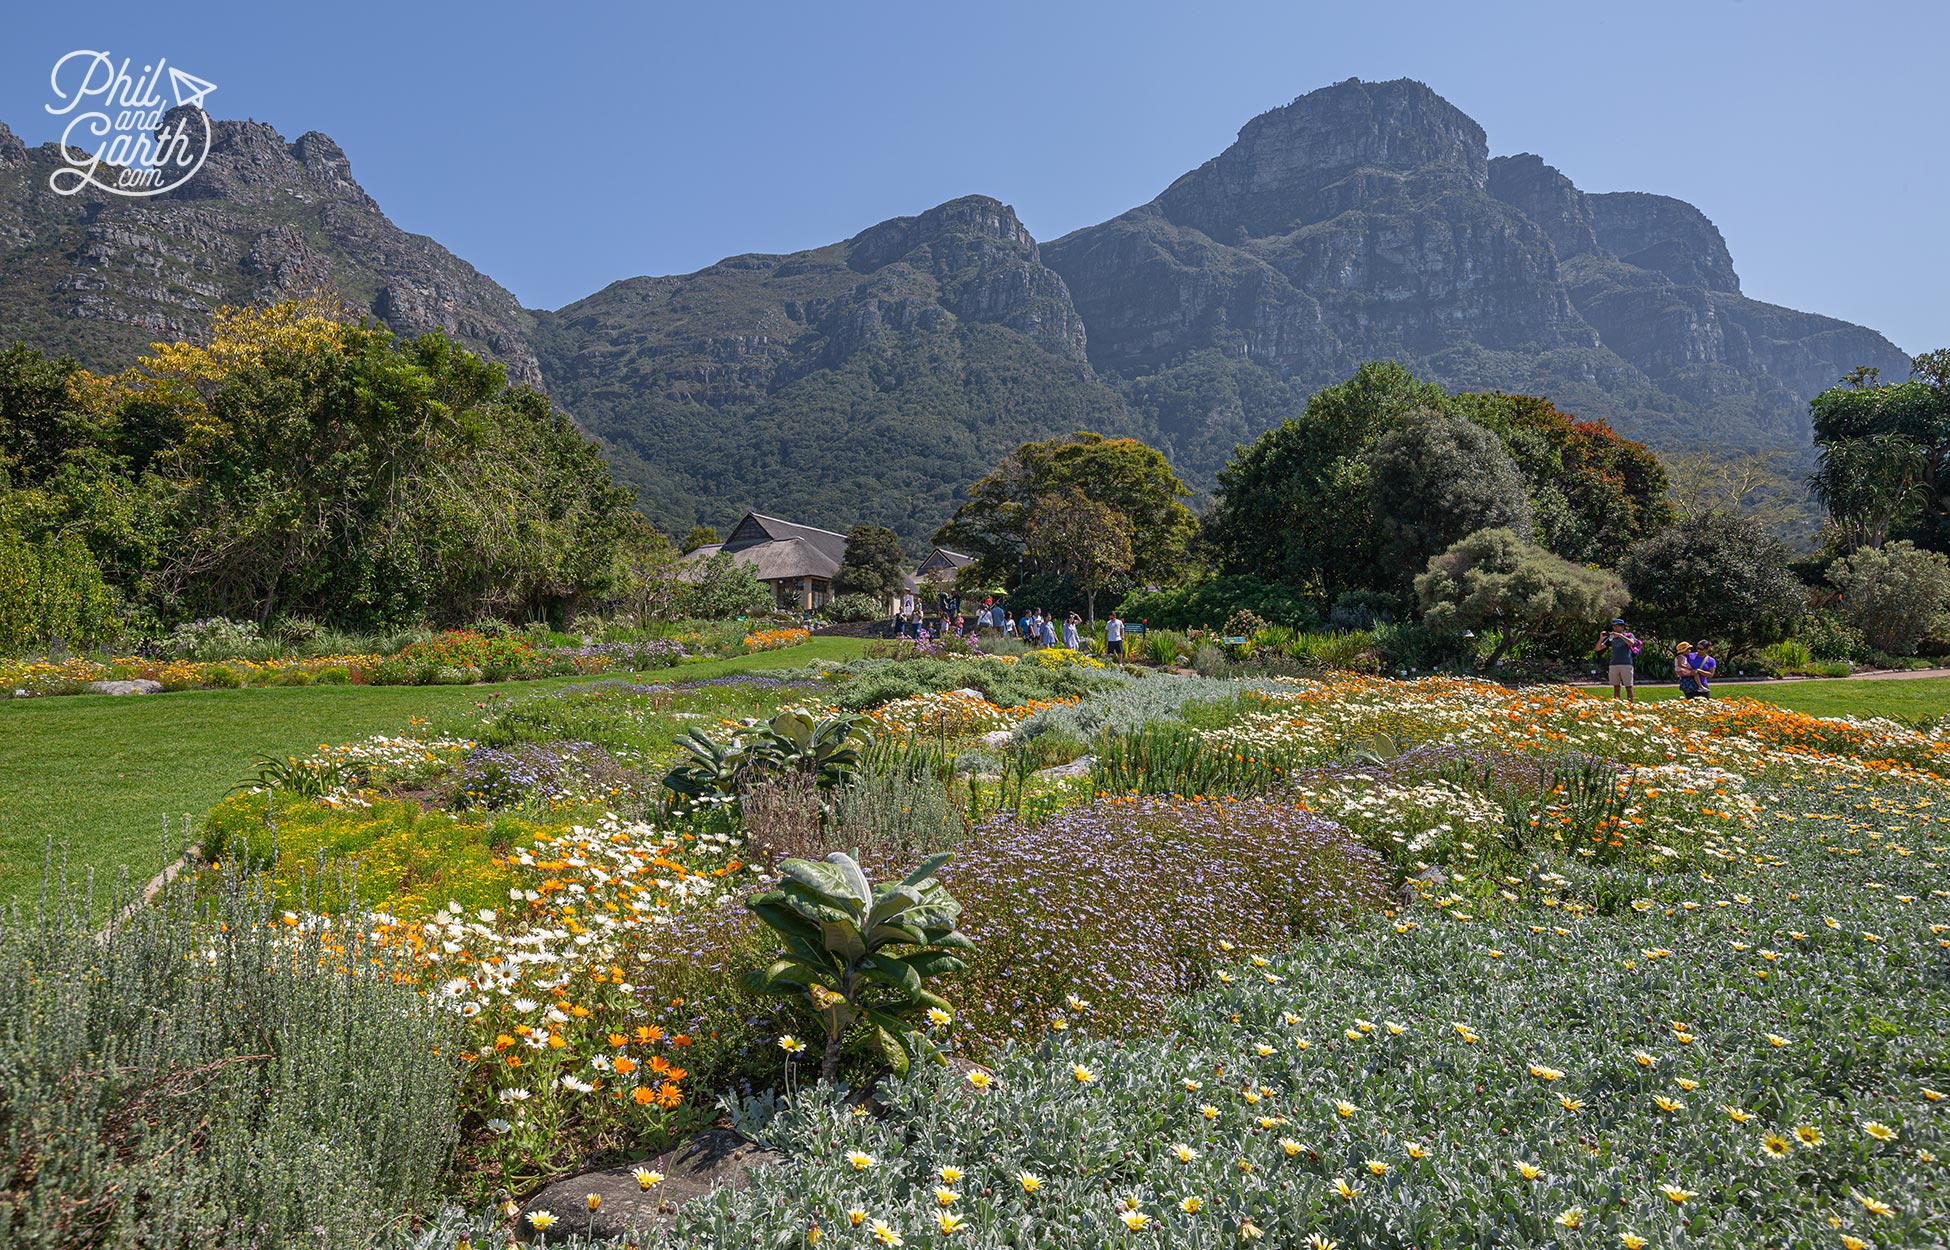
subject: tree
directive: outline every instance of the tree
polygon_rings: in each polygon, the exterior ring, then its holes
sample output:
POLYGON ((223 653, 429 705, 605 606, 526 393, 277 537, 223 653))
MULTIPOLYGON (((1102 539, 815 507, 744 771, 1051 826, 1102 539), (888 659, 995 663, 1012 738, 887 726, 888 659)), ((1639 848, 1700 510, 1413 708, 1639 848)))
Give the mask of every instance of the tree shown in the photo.
POLYGON ((1889 537, 1904 533, 1938 550, 1950 546, 1950 348, 1916 356, 1908 382, 1880 385, 1871 371, 1858 370, 1842 383, 1818 394, 1810 403, 1814 439, 1820 450, 1820 465, 1809 483, 1828 511, 1839 544, 1845 548, 1881 546, 1889 537))
POLYGON ((1519 640, 1575 630, 1581 624, 1609 619, 1618 613, 1630 597, 1615 574, 1574 564, 1525 540, 1506 527, 1472 533, 1428 561, 1427 570, 1416 578, 1413 586, 1427 626, 1431 631, 1456 633, 1466 629, 1492 631, 1498 639, 1488 661, 1493 666, 1519 640))
POLYGON ((1538 543, 1557 554, 1579 563, 1609 562, 1627 545, 1666 526, 1673 511, 1667 501, 1668 475, 1660 460, 1643 444, 1624 438, 1601 421, 1583 421, 1538 397, 1495 392, 1455 396, 1456 410, 1497 434, 1524 477, 1532 505, 1538 543))
POLYGON ((1302 412, 1239 450, 1219 475, 1218 496, 1206 519, 1203 536, 1223 572, 1269 578, 1302 587, 1324 604, 1345 590, 1374 588, 1380 552, 1377 533, 1365 521, 1372 511, 1369 465, 1365 457, 1376 438, 1414 410, 1446 411, 1453 401, 1439 386, 1418 381, 1398 362, 1369 362, 1346 381, 1315 392, 1302 412))
POLYGON ((70 534, 87 543, 106 581, 141 610, 164 620, 217 615, 266 621, 278 614, 305 615, 338 627, 369 628, 418 623, 466 624, 489 614, 520 619, 559 617, 579 603, 612 597, 625 582, 623 552, 635 524, 629 496, 614 484, 598 449, 537 391, 506 385, 504 371, 434 333, 406 342, 321 301, 294 301, 254 308, 220 310, 205 341, 163 344, 122 374, 102 378, 14 351, 0 354, 0 401, 7 453, 25 483, 7 509, 24 540, 70 534))
POLYGON ((1625 552, 1618 569, 1630 591, 1639 620, 1666 637, 1703 637, 1726 640, 1729 659, 1786 636, 1807 610, 1807 589, 1788 567, 1792 554, 1753 518, 1713 511, 1636 543, 1625 552))
POLYGON ((698 524, 691 528, 681 546, 681 554, 687 554, 702 547, 719 544, 720 540, 718 533, 713 526, 698 524))
POLYGON ((1902 539, 1877 548, 1865 546, 1830 565, 1828 578, 1842 593, 1842 610, 1846 619, 1862 632, 1871 646, 1894 655, 1913 655, 1922 638, 1950 607, 1950 556, 1921 549, 1902 539))
POLYGON ((939 545, 974 556, 980 571, 967 576, 987 583, 1013 581, 1025 572, 1055 572, 1036 561, 1052 555, 1048 547, 1032 558, 1028 543, 1038 501, 1074 491, 1121 516, 1129 525, 1130 577, 1165 584, 1182 576, 1198 521, 1184 501, 1190 494, 1161 452, 1135 440, 1080 432, 1067 437, 1024 443, 968 489, 969 499, 934 536, 939 545))
POLYGON ((847 533, 845 554, 833 583, 834 591, 843 594, 864 594, 874 596, 882 603, 902 593, 907 559, 898 537, 890 528, 864 523, 853 526, 847 533))
POLYGON ((1779 448, 1756 452, 1728 451, 1715 448, 1698 448, 1665 456, 1663 463, 1670 483, 1668 494, 1673 518, 1685 523, 1717 512, 1750 518, 1763 530, 1784 541, 1798 541, 1814 531, 1819 520, 1810 501, 1808 484, 1795 473, 1793 452, 1779 448))
POLYGON ((718 551, 697 566, 692 581, 681 601, 685 611, 691 615, 708 619, 726 619, 763 613, 774 605, 773 589, 757 578, 751 565, 730 552, 718 551))
MULTIPOLYGON (((1527 536, 1532 531, 1532 514, 1524 480, 1496 434, 1465 418, 1425 409, 1406 413, 1397 426, 1381 436, 1368 456, 1372 516, 1398 586, 1404 588, 1429 559, 1467 535, 1485 529, 1506 528, 1527 536)), ((1389 589, 1387 571, 1380 571, 1380 589, 1389 589)))
POLYGON ((1088 619, 1094 623, 1095 597, 1121 575, 1128 573, 1133 563, 1133 524, 1126 515, 1089 497, 1073 486, 1036 498, 1027 522, 1025 555, 1030 563, 1041 570, 1070 578, 1085 596, 1088 619))

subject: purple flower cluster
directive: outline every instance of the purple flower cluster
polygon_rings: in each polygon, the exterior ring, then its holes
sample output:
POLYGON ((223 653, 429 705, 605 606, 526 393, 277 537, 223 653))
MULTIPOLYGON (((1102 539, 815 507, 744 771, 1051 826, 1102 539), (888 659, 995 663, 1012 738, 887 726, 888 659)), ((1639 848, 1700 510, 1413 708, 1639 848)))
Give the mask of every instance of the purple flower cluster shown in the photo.
POLYGON ((940 876, 964 908, 962 927, 977 943, 968 971, 947 986, 970 1036, 987 1043, 1038 1036, 1058 1016, 1069 1018, 1068 995, 1091 1001, 1091 1027, 1123 1033, 1153 1025, 1229 951, 1270 953, 1290 946, 1298 936, 1387 901, 1380 860, 1332 822, 1294 807, 1263 801, 1186 801, 1147 798, 1099 801, 1032 827, 1007 818, 977 829, 940 876))
POLYGON ((522 802, 599 801, 648 793, 654 783, 618 762, 599 746, 585 741, 561 740, 520 744, 506 749, 483 747, 468 753, 443 780, 452 807, 504 809, 522 802))
POLYGON ((616 668, 640 670, 675 666, 687 658, 687 651, 681 643, 673 640, 649 640, 607 643, 594 643, 572 648, 558 648, 551 651, 551 655, 567 657, 609 659, 616 668))

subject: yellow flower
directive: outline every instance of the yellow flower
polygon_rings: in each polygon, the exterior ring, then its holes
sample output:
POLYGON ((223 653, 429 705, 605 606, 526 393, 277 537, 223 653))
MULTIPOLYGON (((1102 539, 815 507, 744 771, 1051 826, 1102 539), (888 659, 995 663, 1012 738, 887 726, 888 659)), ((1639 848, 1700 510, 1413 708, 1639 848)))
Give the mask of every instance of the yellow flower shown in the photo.
POLYGON ((1367 1169, 1374 1175, 1378 1177, 1386 1174, 1390 1169, 1390 1165, 1386 1162, 1374 1159, 1365 1160, 1367 1169))
POLYGON ((646 1191, 664 1180, 663 1174, 644 1167, 640 1166, 633 1169, 632 1175, 638 1184, 640 1189, 646 1191))
POLYGON ((1801 1144, 1807 1147, 1814 1147, 1822 1145, 1826 1139, 1817 1127, 1805 1125, 1795 1127, 1794 1135, 1801 1144))
POLYGON ((1120 1213, 1120 1217, 1130 1231, 1139 1231, 1147 1225, 1150 1217, 1144 1213, 1134 1210, 1127 1210, 1120 1213))
POLYGON ((1034 1173, 1024 1170, 1018 1172, 1015 1179, 1025 1194, 1033 1194, 1042 1186, 1042 1179, 1034 1173))
POLYGON ((1183 1163, 1189 1163, 1199 1158, 1199 1152, 1190 1146, 1182 1144, 1175 1144, 1170 1149, 1170 1153, 1179 1161, 1183 1163))
POLYGON ((585 1204, 588 1210, 593 1213, 600 1209, 602 1202, 602 1194, 593 1192, 586 1195, 585 1200, 585 1204))
POLYGON ((1219 1111, 1216 1107, 1209 1104, 1200 1104, 1199 1111, 1203 1118, 1209 1121, 1215 1120, 1220 1115, 1219 1111))
POLYGON ((1772 1158, 1778 1159, 1787 1157, 1791 1150, 1791 1144, 1788 1139, 1775 1132, 1768 1132, 1763 1136, 1761 1145, 1764 1152, 1772 1158))
POLYGON ((1682 1100, 1670 1098, 1659 1094, 1654 1099, 1656 1105, 1663 1111, 1669 1113, 1676 1112, 1685 1108, 1685 1104, 1682 1100))
POLYGON ((1736 1123, 1744 1123, 1752 1118, 1752 1113, 1729 1105, 1722 1105, 1721 1109, 1736 1123))
POLYGON ((944 1207, 950 1206, 959 1199, 960 1195, 958 1191, 944 1186, 937 1186, 934 1191, 934 1196, 938 1205, 944 1207))
POLYGON ((1410 1158, 1419 1160, 1427 1157, 1428 1151, 1424 1145, 1414 1142, 1408 1142, 1405 1148, 1410 1158))
POLYGON ((1863 1128, 1866 1134, 1875 1140, 1885 1142, 1892 1140, 1897 1136, 1897 1131, 1885 1124, 1875 1121, 1864 1122, 1863 1128))
POLYGON ((944 1235, 953 1235, 965 1230, 965 1220, 951 1212, 944 1211, 937 1213, 936 1218, 938 1226, 944 1235))
POLYGON ((945 1026, 951 1023, 953 1018, 951 1013, 939 1007, 930 1007, 928 1014, 930 1022, 936 1026, 945 1026))
POLYGON ((1864 1239, 1848 1234, 1844 1234, 1841 1239, 1843 1250, 1868 1250, 1869 1243, 1864 1239))
POLYGON ((1858 1191, 1852 1191, 1854 1196, 1863 1206, 1867 1211, 1878 1216, 1888 1217, 1894 1215, 1894 1208, 1888 1204, 1858 1191))
POLYGON ((990 1073, 979 1070, 970 1070, 965 1077, 968 1084, 978 1090, 987 1090, 991 1085, 994 1079, 990 1073))
POLYGON ((1790 1044, 1789 1039, 1772 1033, 1766 1033, 1765 1039, 1771 1047, 1778 1048, 1783 1048, 1790 1044))
POLYGON ((1921 1091, 1926 1100, 1933 1102, 1940 1101, 1950 1096, 1938 1091, 1928 1088, 1923 1088, 1921 1091))
POLYGON ((903 1245, 904 1241, 900 1234, 881 1220, 876 1219, 871 1223, 870 1232, 874 1240, 885 1246, 897 1247, 903 1245))
POLYGON ((1352 1185, 1344 1178, 1336 1178, 1335 1185, 1336 1192, 1345 1200, 1351 1200, 1361 1192, 1361 1187, 1352 1185))
POLYGON ((786 1035, 778 1038, 778 1045, 789 1054, 796 1054, 805 1050, 805 1042, 791 1035, 786 1035))
POLYGON ((872 1155, 856 1150, 847 1152, 846 1160, 856 1172, 862 1172, 873 1167, 876 1161, 872 1155))
POLYGON ((1098 1079, 1097 1075, 1087 1066, 1080 1064, 1072 1064, 1072 1071, 1073 1077, 1076 1083, 1085 1085, 1093 1083, 1098 1079))
POLYGON ((1179 1203, 1180 1210, 1187 1214, 1197 1214, 1202 1208, 1202 1200, 1196 1196, 1188 1196, 1179 1203))
POLYGON ((528 1213, 527 1218, 532 1228, 539 1232, 544 1232, 558 1221, 558 1217, 543 1208, 528 1213))
POLYGON ((1255 1053, 1260 1057, 1266 1057, 1274 1054, 1274 1048, 1264 1043, 1255 1044, 1255 1053))
POLYGON ((1555 1220, 1558 1224, 1569 1229, 1576 1229, 1580 1227, 1584 1219, 1584 1209, 1580 1207, 1570 1207, 1559 1213, 1555 1220))
POLYGON ((1568 1112, 1575 1112, 1581 1110, 1584 1105, 1582 1101, 1567 1095, 1559 1095, 1558 1100, 1562 1109, 1568 1112))
POLYGON ((1279 1145, 1286 1156, 1290 1158, 1298 1156, 1303 1150, 1302 1144, 1295 1139, 1282 1137, 1279 1141, 1279 1145))
POLYGON ((1264 1231, 1250 1220, 1246 1220, 1239 1227, 1239 1235, 1242 1240, 1251 1240, 1256 1239, 1264 1235, 1264 1231))
POLYGON ((1695 1191, 1691 1191, 1672 1184, 1663 1184, 1658 1188, 1662 1194, 1675 1204, 1682 1204, 1692 1197, 1697 1196, 1695 1191))
POLYGON ((1633 1233, 1627 1231, 1620 1234, 1620 1242, 1624 1250, 1642 1250, 1648 1244, 1646 1239, 1633 1233))
POLYGON ((939 1177, 945 1183, 951 1185, 959 1182, 963 1175, 962 1169, 951 1165, 945 1165, 938 1170, 939 1177))
POLYGON ((1641 1050, 1635 1050, 1632 1057, 1641 1068, 1648 1068, 1655 1065, 1657 1061, 1653 1056, 1641 1050))
POLYGON ((847 1217, 851 1225, 856 1228, 862 1225, 866 1220, 866 1214, 863 1209, 856 1208, 847 1210, 847 1217))
POLYGON ((1529 1181, 1537 1181, 1542 1175, 1542 1170, 1537 1165, 1527 1162, 1519 1162, 1516 1166, 1519 1173, 1523 1178, 1529 1181))
POLYGON ((1546 1082, 1553 1082, 1561 1078, 1565 1075, 1564 1071, 1533 1063, 1529 1067, 1529 1071, 1532 1076, 1546 1082))
POLYGON ((1340 1118, 1351 1118, 1359 1109, 1356 1105, 1344 1100, 1336 1100, 1335 1109, 1340 1118))
POLYGON ((1695 1080, 1685 1078, 1681 1078, 1676 1081, 1676 1085, 1684 1092, 1691 1092, 1697 1089, 1699 1083, 1695 1080))

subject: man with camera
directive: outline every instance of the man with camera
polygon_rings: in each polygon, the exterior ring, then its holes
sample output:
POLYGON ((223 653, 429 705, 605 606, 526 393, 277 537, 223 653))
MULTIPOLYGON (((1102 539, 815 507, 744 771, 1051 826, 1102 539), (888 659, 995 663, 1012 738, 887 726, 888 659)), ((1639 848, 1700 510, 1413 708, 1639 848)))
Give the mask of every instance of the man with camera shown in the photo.
POLYGON ((1635 659, 1641 648, 1639 640, 1626 629, 1626 622, 1621 618, 1614 618, 1607 630, 1602 633, 1595 649, 1601 652, 1609 649, 1610 679, 1612 686, 1612 698, 1617 699, 1622 688, 1628 701, 1635 703, 1634 681, 1635 659))

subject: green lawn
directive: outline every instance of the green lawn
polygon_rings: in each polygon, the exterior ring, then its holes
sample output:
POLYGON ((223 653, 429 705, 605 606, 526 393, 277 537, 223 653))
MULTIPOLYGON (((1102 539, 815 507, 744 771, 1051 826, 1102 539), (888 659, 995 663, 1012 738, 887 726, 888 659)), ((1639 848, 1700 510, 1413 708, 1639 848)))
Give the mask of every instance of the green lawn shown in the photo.
MULTIPOLYGON (((249 772, 259 752, 308 753, 322 744, 402 732, 417 718, 440 719, 465 714, 494 694, 528 692, 590 680, 584 677, 470 686, 400 687, 322 686, 183 692, 143 697, 70 696, 0 701, 0 901, 37 889, 50 841, 76 875, 89 868, 109 877, 124 868, 140 883, 181 849, 183 819, 194 821, 249 772)), ((863 645, 857 638, 819 638, 795 647, 684 666, 641 676, 648 681, 689 680, 859 657, 863 645)))
MULTIPOLYGON (((1816 715, 1838 715, 1912 717, 1940 716, 1950 711, 1950 678, 1874 680, 1852 679, 1764 682, 1725 682, 1715 686, 1715 698, 1749 698, 1816 715)), ((1680 698, 1676 685, 1639 686, 1638 698, 1657 701, 1680 698)), ((1609 698, 1609 690, 1592 692, 1609 698)))

